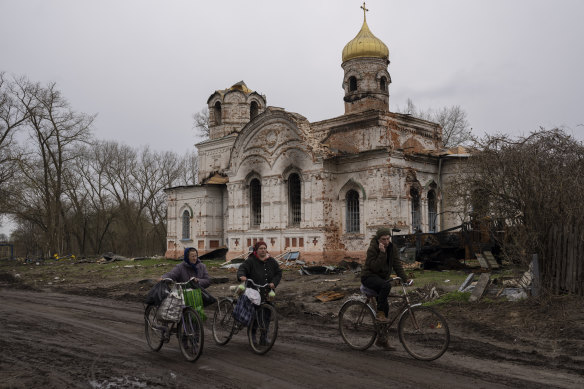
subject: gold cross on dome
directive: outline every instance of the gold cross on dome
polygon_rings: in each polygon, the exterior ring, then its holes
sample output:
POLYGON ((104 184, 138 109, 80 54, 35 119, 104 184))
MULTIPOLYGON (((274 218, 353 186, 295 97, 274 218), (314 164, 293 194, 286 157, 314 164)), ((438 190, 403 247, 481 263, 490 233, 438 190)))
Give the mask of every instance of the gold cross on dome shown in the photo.
POLYGON ((370 11, 366 8, 366 5, 364 1, 363 4, 360 8, 363 9, 364 13, 364 19, 366 19, 366 12, 370 11))

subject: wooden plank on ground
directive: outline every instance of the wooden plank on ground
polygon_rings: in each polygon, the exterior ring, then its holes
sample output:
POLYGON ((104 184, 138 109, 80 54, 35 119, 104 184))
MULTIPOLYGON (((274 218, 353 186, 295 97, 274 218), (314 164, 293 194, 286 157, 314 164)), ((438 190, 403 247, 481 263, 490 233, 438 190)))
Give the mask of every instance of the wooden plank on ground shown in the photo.
POLYGON ((475 255, 477 259, 478 260, 481 267, 485 269, 489 269, 490 268, 488 263, 486 259, 479 253, 475 253, 475 255))
POLYGON ((339 292, 333 291, 328 291, 319 294, 315 296, 315 298, 323 302, 325 302, 337 300, 341 299, 346 295, 344 294, 339 292))
POLYGON ((492 253, 489 251, 484 251, 483 254, 484 257, 487 261, 489 265, 492 269, 498 269, 499 267, 499 265, 496 260, 492 253))
POLYGON ((483 295, 490 282, 490 273, 482 273, 474 289, 473 290, 469 299, 471 302, 479 300, 483 295))

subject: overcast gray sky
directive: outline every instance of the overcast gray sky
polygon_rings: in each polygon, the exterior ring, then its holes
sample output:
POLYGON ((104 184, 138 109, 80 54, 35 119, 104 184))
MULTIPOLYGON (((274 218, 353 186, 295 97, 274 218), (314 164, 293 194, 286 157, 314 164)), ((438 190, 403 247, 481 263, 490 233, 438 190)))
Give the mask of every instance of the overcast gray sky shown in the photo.
MULTIPOLYGON (((311 122, 343 115, 341 53, 344 45, 356 35, 362 25, 363 13, 358 0, 231 1, 61 0, 0 0, 0 70, 44 83, 55 81, 75 110, 98 115, 95 125, 95 135, 102 139, 114 139, 132 146, 148 145, 158 150, 173 150, 182 154, 196 142, 192 128, 192 114, 201 110, 212 93, 242 80, 252 89, 266 95, 269 104, 302 114, 311 122)), ((502 132, 525 134, 540 127, 564 126, 580 139, 584 138, 584 43, 584 1, 574 0, 372 0, 367 3, 367 21, 372 32, 388 46, 390 53, 390 110, 404 106, 409 97, 421 108, 459 105, 463 107, 476 134, 502 132)))

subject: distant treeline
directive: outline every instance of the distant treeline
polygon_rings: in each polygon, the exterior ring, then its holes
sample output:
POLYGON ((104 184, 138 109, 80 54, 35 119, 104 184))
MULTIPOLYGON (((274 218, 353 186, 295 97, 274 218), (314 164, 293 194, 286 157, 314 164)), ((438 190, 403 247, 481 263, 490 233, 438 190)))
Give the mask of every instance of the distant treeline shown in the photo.
POLYGON ((164 188, 195 183, 197 160, 195 152, 180 156, 173 152, 153 151, 147 147, 135 148, 112 141, 96 140, 92 134, 95 116, 75 112, 54 84, 42 85, 22 77, 12 77, 0 72, 0 215, 11 215, 17 225, 9 240, 15 245, 16 256, 50 257, 56 254, 94 255, 109 251, 128 256, 164 254, 166 242, 166 201, 164 188))

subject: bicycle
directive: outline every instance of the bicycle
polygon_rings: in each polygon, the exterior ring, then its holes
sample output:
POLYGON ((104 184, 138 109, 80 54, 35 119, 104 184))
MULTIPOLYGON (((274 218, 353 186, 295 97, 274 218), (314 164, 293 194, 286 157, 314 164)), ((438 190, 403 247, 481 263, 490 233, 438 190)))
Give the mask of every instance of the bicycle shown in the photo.
POLYGON ((432 308, 418 304, 411 304, 405 287, 410 285, 402 282, 401 278, 397 277, 391 280, 396 281, 402 286, 403 295, 391 294, 387 297, 398 298, 402 300, 396 315, 386 324, 375 319, 377 293, 361 285, 362 296, 357 299, 353 298, 345 302, 339 312, 339 330, 344 341, 352 348, 358 350, 365 350, 369 348, 378 336, 387 336, 392 325, 398 320, 397 329, 400 341, 406 351, 415 359, 426 361, 432 361, 442 356, 449 346, 450 338, 448 325, 444 317, 432 308))
POLYGON ((169 301, 170 306, 164 307, 164 301, 159 307, 152 304, 147 305, 144 312, 146 340, 150 348, 154 351, 159 351, 164 343, 169 342, 172 334, 176 333, 181 352, 185 359, 190 362, 194 362, 201 356, 204 342, 204 330, 201 318, 196 310, 184 304, 184 294, 187 290, 187 286, 195 277, 186 282, 181 283, 175 282, 171 279, 166 278, 163 280, 171 283, 171 294, 167 295, 167 299, 174 299, 174 302, 169 301), (173 291, 176 291, 175 295, 173 295, 173 291))
MULTIPOLYGON (((252 321, 247 327, 247 332, 249 344, 253 352, 260 355, 267 353, 273 346, 277 337, 278 327, 278 322, 277 313, 274 307, 270 304, 266 302, 262 302, 255 310, 252 321), (258 331, 260 333, 259 342, 256 336, 258 331)), ((214 340, 217 344, 222 346, 227 344, 235 334, 236 334, 246 325, 235 320, 232 313, 238 299, 227 297, 218 301, 216 309, 213 317, 212 330, 214 340)), ((243 285, 251 284, 257 290, 267 287, 269 284, 259 285, 248 278, 243 285)))

